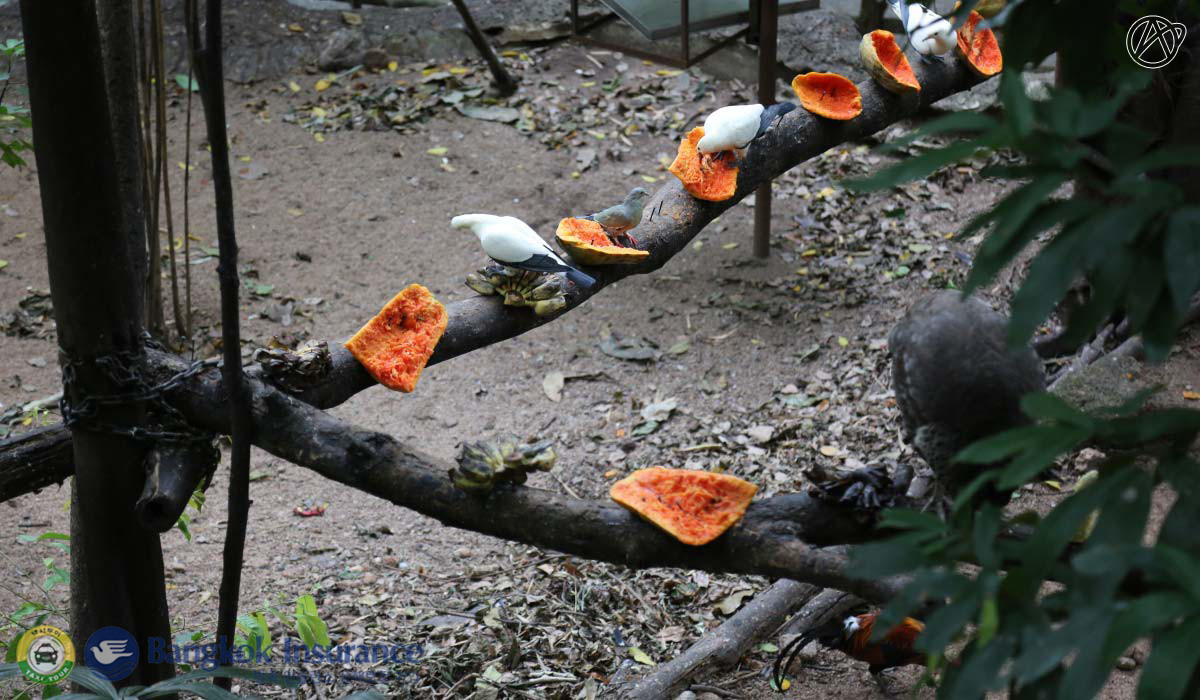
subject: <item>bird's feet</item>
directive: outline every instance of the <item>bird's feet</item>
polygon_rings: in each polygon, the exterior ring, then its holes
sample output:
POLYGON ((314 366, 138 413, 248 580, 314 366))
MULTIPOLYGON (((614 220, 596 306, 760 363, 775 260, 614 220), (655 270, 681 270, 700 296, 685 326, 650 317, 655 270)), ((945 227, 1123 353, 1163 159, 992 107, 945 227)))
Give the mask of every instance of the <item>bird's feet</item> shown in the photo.
POLYGON ((839 504, 847 504, 857 511, 872 513, 889 506, 894 502, 896 495, 892 479, 886 467, 882 466, 860 468, 844 476, 817 484, 816 495, 820 498, 839 504))

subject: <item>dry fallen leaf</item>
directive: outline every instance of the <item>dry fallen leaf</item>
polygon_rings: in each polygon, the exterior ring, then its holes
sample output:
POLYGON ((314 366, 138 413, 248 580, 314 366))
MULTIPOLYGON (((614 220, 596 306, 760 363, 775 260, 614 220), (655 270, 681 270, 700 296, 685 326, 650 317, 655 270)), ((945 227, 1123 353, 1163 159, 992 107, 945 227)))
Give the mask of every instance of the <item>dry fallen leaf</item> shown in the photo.
POLYGON ((543 380, 542 385, 543 390, 548 399, 554 402, 561 401, 565 378, 562 372, 554 371, 546 374, 543 380))

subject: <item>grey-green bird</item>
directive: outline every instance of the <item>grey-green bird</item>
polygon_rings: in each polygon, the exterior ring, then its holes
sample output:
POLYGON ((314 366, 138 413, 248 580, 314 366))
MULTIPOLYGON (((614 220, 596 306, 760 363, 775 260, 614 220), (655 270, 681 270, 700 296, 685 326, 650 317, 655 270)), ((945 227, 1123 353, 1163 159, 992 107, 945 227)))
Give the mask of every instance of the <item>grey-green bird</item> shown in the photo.
POLYGON ((642 187, 635 187, 628 194, 622 203, 608 208, 589 216, 582 217, 583 219, 596 221, 614 241, 620 243, 619 238, 627 238, 633 247, 637 247, 637 241, 627 233, 639 224, 642 219, 645 202, 650 193, 642 187))

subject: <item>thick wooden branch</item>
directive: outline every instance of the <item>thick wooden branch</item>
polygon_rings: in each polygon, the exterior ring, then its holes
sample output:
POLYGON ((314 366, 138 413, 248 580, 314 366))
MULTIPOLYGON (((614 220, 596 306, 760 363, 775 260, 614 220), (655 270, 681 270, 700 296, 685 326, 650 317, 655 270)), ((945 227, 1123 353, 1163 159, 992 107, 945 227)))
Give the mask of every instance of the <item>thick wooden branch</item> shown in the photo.
MULTIPOLYGON (((740 167, 737 193, 726 202, 705 202, 689 196, 675 179, 657 190, 646 205, 646 217, 636 231, 638 242, 652 254, 637 266, 613 266, 584 268, 599 281, 590 292, 573 287, 564 314, 577 307, 601 289, 625 277, 657 271, 686 246, 711 221, 755 190, 758 186, 837 145, 864 138, 945 97, 967 89, 980 82, 958 58, 949 58, 943 63, 914 62, 922 88, 920 96, 901 97, 888 92, 869 80, 857 85, 862 95, 863 112, 857 119, 841 122, 822 119, 800 109, 793 110, 773 129, 752 145, 740 167)), ((428 364, 435 364, 522 334, 558 317, 535 317, 527 308, 504 307, 498 297, 474 297, 448 304, 449 324, 428 364)), ((328 376, 298 396, 308 403, 323 408, 335 406, 376 383, 339 343, 333 343, 333 369, 328 376)))
POLYGON ((72 475, 74 468, 72 443, 70 433, 63 425, 58 424, 35 429, 15 437, 0 441, 0 502, 61 482, 72 475))
MULTIPOLYGON (((719 539, 703 547, 685 546, 611 501, 575 499, 537 488, 500 486, 486 498, 471 496, 453 486, 448 476, 450 464, 418 452, 381 433, 357 428, 255 379, 248 382, 257 428, 253 443, 284 460, 312 469, 328 478, 439 520, 444 524, 518 542, 636 568, 675 567, 788 578, 849 591, 870 600, 888 599, 894 592, 894 581, 857 580, 848 572, 846 558, 813 547, 861 541, 873 534, 852 513, 803 494, 781 495, 753 503, 742 520, 719 539)), ((224 391, 218 376, 200 375, 166 398, 198 427, 221 433, 228 430, 224 391)), ((180 360, 164 353, 151 352, 156 369, 164 378, 184 367, 180 360)))

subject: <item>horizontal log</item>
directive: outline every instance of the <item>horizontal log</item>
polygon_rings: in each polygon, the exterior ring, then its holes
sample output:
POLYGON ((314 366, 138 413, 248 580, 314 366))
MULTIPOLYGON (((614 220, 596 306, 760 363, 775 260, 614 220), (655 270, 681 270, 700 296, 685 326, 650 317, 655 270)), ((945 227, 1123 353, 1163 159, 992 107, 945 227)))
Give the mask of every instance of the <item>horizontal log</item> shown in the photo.
MULTIPOLYGON (((389 435, 356 427, 260 381, 248 380, 257 429, 252 439, 255 445, 285 460, 310 469, 330 479, 439 520, 443 524, 548 549, 637 568, 672 567, 788 578, 852 592, 868 600, 883 600, 895 593, 894 580, 858 580, 849 575, 846 556, 821 551, 815 547, 863 541, 873 534, 854 513, 801 493, 779 495, 753 503, 743 518, 720 538, 703 547, 686 546, 612 501, 570 498, 547 490, 522 486, 500 486, 483 499, 455 488, 447 474, 453 465, 405 446, 389 435)), ((209 372, 188 382, 186 388, 174 392, 167 398, 194 426, 219 433, 229 430, 223 386, 218 375, 209 372)), ((169 376, 185 366, 182 360, 160 351, 149 351, 155 381, 169 376)))
POLYGON ((0 441, 0 503, 20 495, 37 491, 53 484, 59 483, 74 474, 73 450, 70 432, 61 423, 34 429, 20 435, 0 441))

